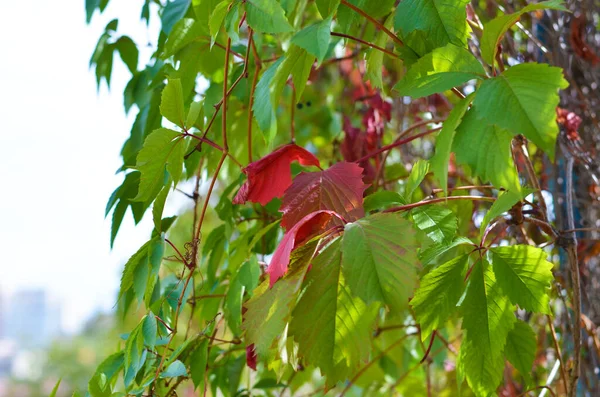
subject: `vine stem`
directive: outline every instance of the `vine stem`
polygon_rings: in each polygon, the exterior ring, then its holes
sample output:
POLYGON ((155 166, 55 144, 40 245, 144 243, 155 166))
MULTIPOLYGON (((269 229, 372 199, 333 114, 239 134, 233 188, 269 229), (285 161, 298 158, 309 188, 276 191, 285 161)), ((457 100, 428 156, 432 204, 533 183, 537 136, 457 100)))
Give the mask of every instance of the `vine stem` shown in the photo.
MULTIPOLYGON (((461 190, 477 190, 490 189, 494 189, 496 188, 492 185, 467 185, 463 186, 458 186, 451 188, 446 189, 450 192, 450 191, 461 190)), ((439 189, 435 188, 437 189, 432 189, 432 195, 433 195, 445 192, 444 191, 443 189, 439 189)))
POLYGON ((398 55, 384 48, 372 43, 366 41, 357 37, 341 33, 335 32, 330 32, 331 36, 341 37, 344 38, 355 41, 380 51, 395 58, 398 58, 398 55))
MULTIPOLYGON (((200 137, 193 134, 185 133, 182 135, 191 137, 207 144, 215 148, 223 153, 225 152, 225 149, 220 146, 214 142, 206 138, 200 137)), ((243 168, 243 166, 232 154, 228 152, 227 155, 233 162, 241 168, 243 168)))
POLYGON ((439 131, 443 127, 438 127, 433 129, 425 131, 419 134, 403 139, 396 141, 377 150, 355 161, 355 163, 359 163, 369 159, 378 155, 395 147, 397 147, 407 143, 435 132, 439 131))
POLYGON ((248 157, 248 162, 251 163, 252 161, 252 128, 253 110, 255 90, 257 85, 258 77, 261 67, 261 63, 257 53, 253 37, 253 32, 252 28, 248 27, 249 37, 249 41, 248 46, 251 47, 253 52, 255 65, 255 70, 253 76, 250 93, 248 113, 248 130, 247 135, 248 157))
POLYGON ((404 211, 412 209, 418 207, 435 203, 439 203, 449 201, 460 200, 483 201, 489 202, 493 202, 497 199, 493 197, 479 196, 451 196, 449 197, 445 197, 426 200, 418 202, 395 207, 390 208, 383 211, 384 213, 404 211))
POLYGON ((160 374, 162 368, 166 359, 166 356, 169 351, 170 346, 177 332, 179 315, 185 293, 195 271, 191 270, 186 278, 182 291, 179 296, 177 305, 171 334, 162 355, 154 377, 153 384, 154 385, 160 374))
MULTIPOLYGON (((411 125, 399 133, 398 137, 393 142, 397 142, 414 130, 426 125, 431 124, 437 124, 445 121, 445 118, 436 118, 438 119, 425 120, 411 125)), ((380 163, 378 168, 374 179, 375 183, 381 178, 383 171, 384 167, 390 152, 387 152, 383 157, 380 163)), ((384 182, 384 186, 386 182, 384 179, 383 184, 384 182)))
MULTIPOLYGON (((202 139, 205 139, 213 124, 221 108, 230 94, 243 78, 247 77, 248 73, 248 62, 250 51, 252 46, 249 39, 244 66, 241 74, 234 82, 228 90, 226 81, 224 82, 223 97, 214 106, 215 110, 202 135, 202 139)), ((186 159, 196 151, 200 151, 203 140, 188 153, 183 157, 186 159)), ((229 54, 232 52, 226 50, 225 63, 226 67, 225 74, 226 78, 228 74, 229 54)), ((230 39, 228 39, 228 44, 226 48, 230 48, 231 46, 230 39)), ((224 141, 224 146, 226 146, 226 141, 224 141)), ((228 147, 225 148, 228 152, 228 147)))
POLYGON ((512 144, 513 152, 515 155, 520 154, 524 158, 525 170, 528 178, 534 189, 534 193, 538 201, 543 218, 542 220, 547 222, 547 206, 538 180, 536 176, 535 170, 529 156, 527 141, 525 137, 521 135, 514 138, 512 144))
POLYGON ((376 19, 371 16, 361 9, 350 3, 346 0, 341 0, 341 4, 345 5, 364 17, 372 23, 378 28, 383 31, 398 45, 402 46, 405 44, 397 36, 376 19))
POLYGON ((566 392, 568 389, 568 380, 565 367, 557 337, 554 325, 552 322, 552 319, 550 315, 546 315, 547 320, 550 330, 556 352, 557 358, 560 364, 561 378, 566 392))
POLYGON ((186 266, 187 268, 188 264, 185 258, 178 249, 169 239, 165 239, 165 240, 173 249, 178 255, 182 261, 186 266))
POLYGON ((374 357, 358 371, 354 377, 348 382, 346 386, 340 394, 339 397, 343 397, 346 393, 351 387, 364 373, 369 368, 380 359, 396 347, 401 343, 408 337, 418 335, 418 333, 410 333, 412 334, 407 334, 403 336, 398 340, 390 345, 376 356, 374 357))
MULTIPOLYGON (((572 303, 574 315, 573 322, 573 337, 574 341, 573 362, 573 366, 570 372, 570 377, 568 393, 569 397, 576 397, 578 379, 580 374, 581 336, 582 331, 581 322, 581 296, 579 270, 577 252, 576 248, 577 244, 576 234, 571 232, 567 244, 564 245, 567 252, 571 276, 573 293, 573 301, 572 303)), ((572 176, 574 161, 573 157, 568 156, 566 169, 567 211, 567 226, 569 230, 575 230, 573 208, 573 180, 572 176)))

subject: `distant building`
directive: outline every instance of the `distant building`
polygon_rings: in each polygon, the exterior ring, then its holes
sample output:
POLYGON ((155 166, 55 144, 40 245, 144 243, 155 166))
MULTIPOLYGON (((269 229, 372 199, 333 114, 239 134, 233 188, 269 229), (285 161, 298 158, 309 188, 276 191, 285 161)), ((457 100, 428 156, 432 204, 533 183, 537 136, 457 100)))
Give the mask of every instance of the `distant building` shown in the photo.
POLYGON ((38 348, 47 346, 53 339, 60 335, 60 311, 57 305, 53 304, 48 300, 46 292, 40 289, 34 289, 30 290, 21 290, 16 292, 10 299, 10 303, 7 307, 7 314, 4 323, 4 337, 15 341, 20 349, 38 348))

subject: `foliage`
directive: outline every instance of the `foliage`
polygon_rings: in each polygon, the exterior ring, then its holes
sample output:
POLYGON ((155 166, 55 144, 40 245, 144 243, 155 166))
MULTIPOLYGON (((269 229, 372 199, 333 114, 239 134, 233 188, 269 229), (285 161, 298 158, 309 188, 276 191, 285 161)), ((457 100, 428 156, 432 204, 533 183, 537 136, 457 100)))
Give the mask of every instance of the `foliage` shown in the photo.
MULTIPOLYGON (((91 59, 98 79, 109 83, 115 48, 133 74, 125 90, 126 109, 138 109, 131 136, 122 149, 124 182, 111 196, 106 212, 113 211, 113 241, 129 206, 137 223, 151 205, 155 227, 150 238, 125 265, 119 295, 120 313, 137 321, 115 353, 97 369, 88 386, 90 396, 171 395, 177 391, 198 389, 206 395, 270 395, 300 390, 374 395, 403 394, 416 384, 427 385, 428 395, 455 395, 466 384, 477 397, 512 388, 522 392, 544 384, 552 365, 534 360, 538 349, 548 347, 549 340, 537 339, 557 301, 552 294, 551 250, 538 248, 536 242, 519 234, 525 221, 550 230, 529 157, 516 157, 514 141, 530 140, 537 153, 553 160, 558 130, 555 111, 559 90, 568 87, 560 68, 529 62, 506 67, 498 43, 520 16, 531 11, 564 10, 557 0, 526 7, 512 15, 501 15, 482 26, 476 11, 463 0, 384 1, 348 0, 174 0, 164 4, 146 1, 142 14, 145 19, 154 18, 147 5, 156 3, 163 27, 146 67, 137 70, 138 51, 126 35, 115 40, 117 22, 108 25, 91 59), (175 218, 163 217, 163 208, 178 186, 192 201, 193 209, 175 218), (199 78, 209 83, 206 91, 198 91, 199 78), (534 208, 527 214, 522 210, 524 203, 534 208)), ((87 1, 87 18, 106 5, 87 1)))

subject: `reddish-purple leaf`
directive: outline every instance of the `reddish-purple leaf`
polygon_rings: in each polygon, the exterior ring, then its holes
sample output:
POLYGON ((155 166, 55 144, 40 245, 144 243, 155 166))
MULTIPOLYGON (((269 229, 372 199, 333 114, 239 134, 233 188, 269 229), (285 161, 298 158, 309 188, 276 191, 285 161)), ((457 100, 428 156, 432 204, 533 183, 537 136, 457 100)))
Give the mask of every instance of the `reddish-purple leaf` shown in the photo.
POLYGON ((298 246, 312 237, 321 234, 326 231, 332 217, 335 216, 340 217, 334 211, 321 210, 309 214, 304 217, 298 222, 291 229, 287 231, 274 253, 266 272, 269 273, 270 287, 287 272, 288 264, 289 266, 291 252, 298 246))
POLYGON ((312 154, 306 150, 294 144, 288 144, 278 149, 259 160, 250 164, 242 170, 247 176, 247 180, 240 189, 233 200, 233 204, 242 204, 248 201, 255 202, 265 205, 275 197, 281 197, 287 188, 291 185, 292 181, 290 169, 290 165, 293 161, 297 161, 303 165, 307 165, 320 166, 319 160, 312 154))
POLYGON ((335 212, 347 221, 352 222, 364 216, 363 201, 363 193, 367 186, 363 182, 362 175, 363 169, 355 163, 341 162, 335 164, 327 170, 309 173, 302 173, 295 178, 292 184, 285 192, 280 210, 283 214, 281 226, 288 230, 298 223, 306 215, 319 210, 330 210, 335 212))
POLYGON ((255 351, 254 344, 252 344, 246 347, 246 358, 247 366, 252 369, 256 371, 257 361, 257 356, 255 351))

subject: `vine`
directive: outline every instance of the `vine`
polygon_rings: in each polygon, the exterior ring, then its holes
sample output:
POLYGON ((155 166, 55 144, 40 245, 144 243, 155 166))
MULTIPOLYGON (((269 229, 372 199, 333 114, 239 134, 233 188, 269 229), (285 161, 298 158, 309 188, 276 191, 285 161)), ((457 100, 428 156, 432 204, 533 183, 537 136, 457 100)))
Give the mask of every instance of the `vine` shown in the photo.
MULTIPOLYGON (((123 36, 115 40, 117 23, 110 22, 91 59, 98 79, 109 82, 113 51, 118 50, 133 75, 125 90, 126 110, 136 106, 138 113, 129 138, 122 149, 124 181, 111 196, 106 211, 113 216, 112 243, 129 207, 137 223, 151 206, 154 225, 151 237, 125 264, 119 292, 119 310, 125 318, 139 320, 117 350, 100 365, 89 383, 90 396, 174 396, 193 389, 202 395, 366 394, 436 395, 458 393, 465 384, 476 395, 523 395, 542 388, 552 395, 576 396, 581 358, 581 299, 575 230, 571 212, 566 230, 558 230, 538 178, 545 161, 556 159, 558 93, 568 85, 560 68, 509 59, 500 45, 508 31, 525 15, 535 12, 531 19, 567 11, 560 1, 552 0, 524 6, 518 11, 487 18, 466 1, 262 0, 176 0, 165 3, 145 1, 143 18, 161 18, 161 32, 147 66, 139 71, 137 48, 122 48, 123 36), (559 248, 564 249, 572 280, 569 304, 553 288, 559 248), (163 217, 166 200, 175 189, 193 200, 193 207, 176 217, 163 217), (555 327, 553 312, 571 308, 573 351, 565 349, 567 334, 555 327), (545 347, 556 350, 553 362, 536 359, 545 347), (561 368, 558 383, 551 375, 556 364, 561 368), (207 90, 198 89, 199 76, 209 84, 207 90)), ((567 156, 567 207, 572 210, 572 157, 567 156)), ((105 10, 106 2, 86 2, 88 21, 95 9, 105 10)))

